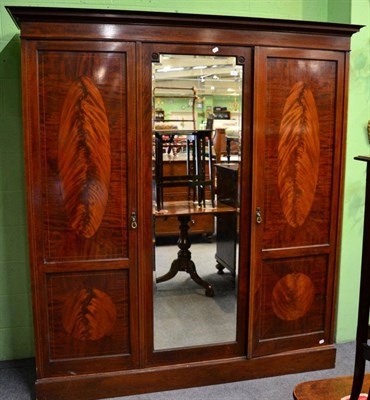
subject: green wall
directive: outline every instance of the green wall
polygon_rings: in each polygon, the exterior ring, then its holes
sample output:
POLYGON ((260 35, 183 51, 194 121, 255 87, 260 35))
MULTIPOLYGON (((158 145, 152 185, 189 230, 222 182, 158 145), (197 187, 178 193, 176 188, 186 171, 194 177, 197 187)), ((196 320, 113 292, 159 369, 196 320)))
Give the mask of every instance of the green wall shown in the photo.
POLYGON ((351 23, 367 25, 359 33, 353 36, 351 48, 350 77, 348 118, 345 184, 341 257, 339 288, 339 302, 337 324, 337 341, 348 341, 354 339, 357 320, 359 274, 361 263, 362 242, 365 183, 365 163, 352 160, 356 155, 370 155, 370 146, 367 137, 367 122, 370 118, 370 29, 370 0, 352 0, 351 13, 351 23))
MULTIPOLYGON (((370 24, 369 0, 295 0, 230 0, 221 2, 192 0, 185 1, 163 0, 74 0, 44 1, 0 0, 0 360, 30 357, 34 353, 33 344, 31 306, 26 229, 25 195, 23 171, 22 129, 20 83, 20 53, 18 32, 12 21, 4 9, 4 5, 28 5, 72 7, 117 8, 132 10, 159 11, 265 17, 289 19, 344 22, 370 24)), ((366 125, 370 112, 369 54, 370 44, 368 28, 354 37, 351 67, 346 179, 343 226, 342 256, 340 276, 338 317, 337 322, 337 342, 353 340, 355 335, 358 283, 362 234, 364 174, 364 166, 352 161, 355 155, 368 153, 369 145, 366 140, 366 125)))
POLYGON ((0 15, 1 19, 0 64, 0 360, 25 357, 33 355, 33 341, 32 316, 30 302, 30 291, 28 265, 25 200, 23 161, 20 75, 20 42, 18 36, 13 37, 16 32, 14 25, 2 9, 0 15))
POLYGON ((327 21, 332 22, 351 23, 351 3, 358 1, 356 0, 342 0, 328 0, 328 6, 327 21))

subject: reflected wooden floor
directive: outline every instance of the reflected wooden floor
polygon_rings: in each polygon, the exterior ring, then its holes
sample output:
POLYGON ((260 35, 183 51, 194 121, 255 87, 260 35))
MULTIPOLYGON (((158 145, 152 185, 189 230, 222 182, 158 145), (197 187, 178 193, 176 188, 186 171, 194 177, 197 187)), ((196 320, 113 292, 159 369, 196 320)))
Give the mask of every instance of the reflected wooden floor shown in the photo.
MULTIPOLYGON (((341 377, 305 382, 298 384, 294 390, 294 400, 339 400, 349 395, 351 390, 353 376, 344 376, 346 377, 341 377)), ((367 393, 370 386, 370 374, 366 374, 364 380, 363 388, 361 393, 367 393)))

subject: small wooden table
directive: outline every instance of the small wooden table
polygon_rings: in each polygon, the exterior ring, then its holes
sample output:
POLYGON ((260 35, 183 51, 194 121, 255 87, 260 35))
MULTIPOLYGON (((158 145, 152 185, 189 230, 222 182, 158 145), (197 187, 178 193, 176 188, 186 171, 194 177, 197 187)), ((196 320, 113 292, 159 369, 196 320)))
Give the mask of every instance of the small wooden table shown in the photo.
POLYGON ((164 275, 156 279, 156 283, 160 283, 171 279, 180 271, 184 271, 190 274, 190 277, 198 284, 206 289, 205 294, 209 297, 214 297, 214 291, 211 285, 202 279, 198 274, 194 263, 191 259, 191 251, 190 253, 191 242, 188 233, 190 220, 192 215, 203 214, 210 214, 217 215, 227 213, 234 213, 238 210, 236 208, 223 203, 219 202, 213 206, 211 201, 206 201, 206 206, 204 207, 193 202, 186 201, 184 202, 168 202, 164 203, 164 207, 161 211, 154 210, 154 214, 156 218, 165 218, 171 216, 177 216, 179 223, 179 238, 177 243, 179 248, 177 257, 172 263, 169 271, 164 275))
MULTIPOLYGON (((342 377, 305 382, 298 384, 295 388, 293 394, 295 400, 340 400, 344 397, 349 395, 351 391, 353 376, 348 376, 342 377)), ((370 374, 366 374, 364 380, 361 392, 364 393, 368 393, 370 382, 370 374)))

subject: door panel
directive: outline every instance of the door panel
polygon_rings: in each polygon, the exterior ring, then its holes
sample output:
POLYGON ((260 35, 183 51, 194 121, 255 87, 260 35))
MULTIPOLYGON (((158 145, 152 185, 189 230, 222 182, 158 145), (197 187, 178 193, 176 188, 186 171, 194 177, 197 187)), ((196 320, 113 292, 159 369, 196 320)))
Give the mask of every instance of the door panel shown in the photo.
POLYGON ((41 323, 36 326, 36 334, 46 338, 44 347, 39 349, 44 362, 39 369, 39 375, 55 375, 73 371, 77 373, 95 371, 97 361, 102 372, 137 366, 137 281, 136 262, 137 244, 136 231, 130 228, 131 213, 137 209, 134 185, 136 180, 135 114, 127 100, 134 101, 133 79, 134 48, 132 44, 112 43, 55 43, 39 42, 27 48, 27 54, 39 68, 38 79, 29 84, 36 99, 27 102, 31 114, 40 116, 30 122, 33 140, 25 139, 29 145, 26 158, 28 179, 32 184, 29 200, 31 211, 29 215, 33 280, 36 288, 34 301, 45 304, 44 318, 37 318, 41 323))
POLYGON ((335 105, 336 61, 268 58, 266 71, 268 100, 266 105, 265 160, 264 176, 266 184, 264 203, 270 205, 264 210, 265 220, 263 238, 263 249, 270 249, 308 245, 329 244, 331 205, 335 105))
POLYGON ((74 359, 86 357, 95 357, 120 354, 127 355, 131 353, 130 339, 129 296, 129 274, 127 270, 107 271, 90 271, 55 274, 47 274, 49 328, 50 332, 50 359, 54 361, 66 359, 74 359))
MULTIPOLYGON (((198 274, 213 282, 215 289, 213 298, 207 296, 188 277, 185 266, 175 277, 161 281, 161 267, 166 273, 180 252, 174 240, 167 249, 154 235, 156 224, 161 215, 153 213, 153 202, 148 202, 147 198, 142 200, 144 216, 145 231, 153 233, 143 238, 143 254, 151 254, 145 260, 143 270, 142 292, 144 296, 143 312, 144 332, 143 338, 145 355, 144 362, 148 365, 165 365, 246 355, 247 315, 247 298, 249 270, 249 233, 250 199, 248 193, 250 189, 251 155, 251 134, 252 52, 250 48, 195 44, 191 45, 179 44, 152 43, 143 45, 142 52, 143 79, 142 84, 142 117, 143 134, 141 154, 146 154, 144 162, 140 163, 140 175, 144 183, 142 193, 147 196, 152 190, 152 166, 155 160, 151 155, 153 147, 153 104, 157 107, 166 107, 166 92, 162 101, 153 101, 152 94, 153 86, 163 89, 196 87, 197 101, 195 108, 196 114, 204 122, 213 111, 213 106, 228 106, 240 121, 242 141, 238 162, 239 181, 236 179, 236 204, 243 204, 238 211, 239 223, 230 228, 230 232, 234 232, 234 242, 238 240, 237 279, 228 271, 223 275, 218 273, 216 255, 218 246, 216 235, 208 243, 197 243, 195 238, 186 239, 198 274), (222 96, 214 103, 207 103, 207 99, 210 82, 217 79, 216 73, 223 74, 234 62, 238 66, 235 71, 243 83, 238 96, 242 97, 241 108, 233 108, 237 102, 232 96, 222 96), (169 59, 173 63, 172 67, 179 67, 170 78, 163 79, 152 72, 152 64, 160 70, 169 59), (221 315, 229 317, 231 321, 223 331, 224 320, 221 315), (179 83, 180 74, 188 74, 184 82, 179 83), (214 308, 221 312, 213 319, 208 315, 215 315, 214 308), (203 246, 201 252, 196 252, 197 246, 203 246), (195 313, 194 304, 200 304, 195 313), (194 65, 194 59, 198 61, 199 65, 194 65), (228 302, 228 292, 232 301, 228 302), (232 63, 226 60, 233 58, 232 63), (220 68, 221 61, 225 65, 220 68), (153 338, 159 338, 156 342, 153 338)), ((181 121, 171 120, 171 110, 165 110, 165 122, 177 124, 176 128, 181 136, 181 121)), ((186 121, 189 117, 189 99, 186 104, 173 109, 182 111, 186 121)), ((171 200, 183 202, 189 198, 187 194, 185 199, 164 197, 164 209, 171 200)), ((229 71, 227 78, 231 83, 225 89, 233 87, 235 77, 229 71)), ((177 221, 175 234, 179 237, 179 222, 177 221)), ((172 94, 172 103, 176 104, 176 95, 172 94)), ((207 214, 217 221, 218 216, 207 214)), ((216 211, 218 201, 222 200, 220 195, 216 202, 216 211)), ((223 161, 224 165, 228 165, 225 157, 223 161)), ((199 213, 194 217, 207 215, 199 213)), ((183 236, 178 243, 184 243, 183 236)), ((188 193, 186 186, 182 192, 188 193)), ((172 209, 176 209, 176 204, 172 204, 172 209)))
POLYGON ((288 257, 280 259, 267 259, 262 262, 261 293, 260 308, 261 312, 259 326, 259 344, 266 353, 273 353, 276 347, 276 341, 280 341, 279 351, 289 350, 293 347, 290 341, 285 340, 286 337, 305 336, 304 340, 310 342, 306 345, 318 344, 320 340, 324 338, 325 326, 325 309, 328 261, 327 255, 304 256, 298 257, 288 257))
POLYGON ((261 89, 257 94, 255 126, 255 171, 253 208, 261 212, 262 222, 254 224, 252 228, 255 236, 253 269, 253 325, 252 342, 253 354, 258 355, 273 353, 277 348, 287 350, 327 343, 332 339, 332 301, 339 191, 337 183, 340 178, 340 152, 342 125, 337 123, 336 116, 343 114, 342 103, 336 100, 342 95, 343 57, 331 52, 300 51, 281 49, 258 49, 256 62, 257 84, 261 89))
POLYGON ((127 111, 127 64, 126 55, 121 53, 99 53, 95 51, 52 51, 44 50, 38 52, 38 61, 40 65, 40 107, 41 111, 40 129, 45 201, 47 205, 44 221, 44 234, 45 238, 44 257, 46 261, 58 261, 117 258, 128 258, 127 223, 127 111))

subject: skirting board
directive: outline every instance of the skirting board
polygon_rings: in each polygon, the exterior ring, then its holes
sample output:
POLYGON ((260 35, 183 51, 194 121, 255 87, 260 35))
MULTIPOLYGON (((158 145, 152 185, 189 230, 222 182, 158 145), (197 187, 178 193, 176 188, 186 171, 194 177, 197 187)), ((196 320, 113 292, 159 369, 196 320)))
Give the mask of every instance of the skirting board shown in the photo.
POLYGON ((25 358, 27 359, 22 359, 6 360, 0 361, 0 369, 11 368, 16 368, 27 367, 31 367, 35 365, 35 359, 33 358, 25 358))

